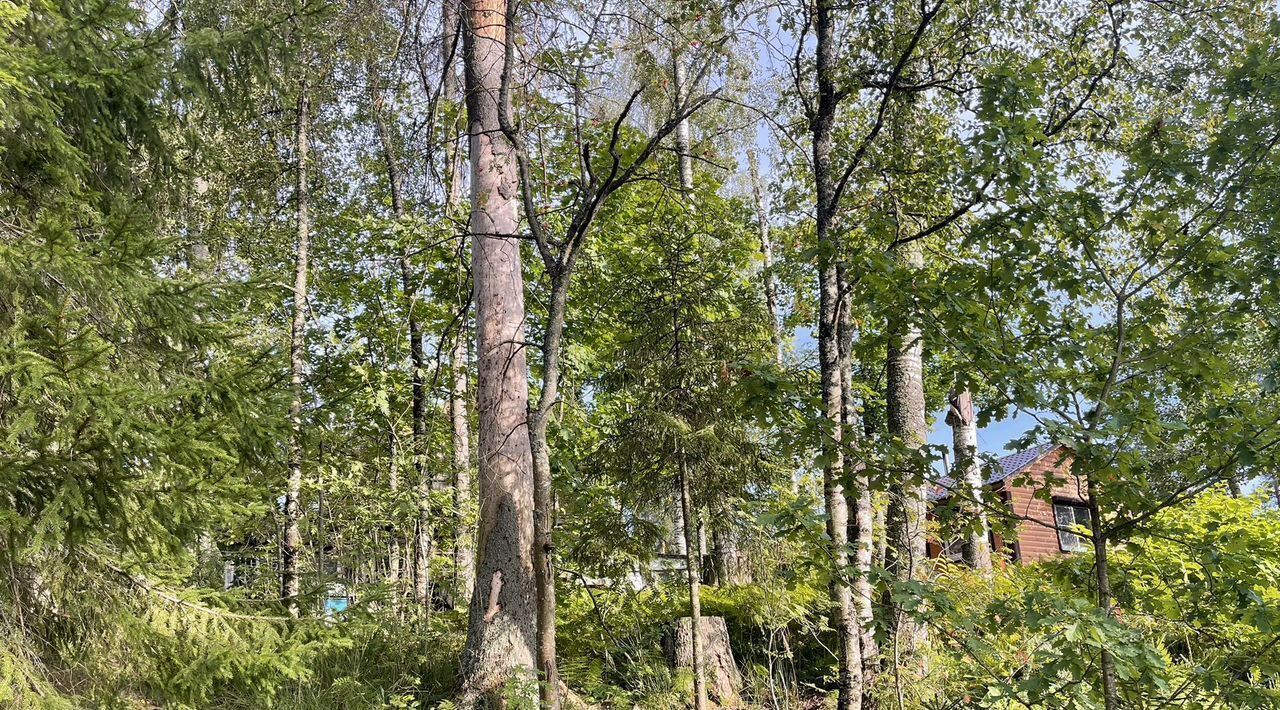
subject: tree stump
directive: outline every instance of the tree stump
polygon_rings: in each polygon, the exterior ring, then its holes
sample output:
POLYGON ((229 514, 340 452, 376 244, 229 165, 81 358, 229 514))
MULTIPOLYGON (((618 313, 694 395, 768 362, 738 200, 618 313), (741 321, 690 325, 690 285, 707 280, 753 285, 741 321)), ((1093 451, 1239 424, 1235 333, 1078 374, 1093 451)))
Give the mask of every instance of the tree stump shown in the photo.
MULTIPOLYGON (((704 669, 708 700, 724 707, 741 707, 740 691, 741 678, 733 656, 725 618, 716 616, 703 616, 701 620, 703 637, 704 669)), ((663 645, 668 663, 675 669, 693 669, 692 621, 690 617, 682 617, 677 620, 664 636, 663 645)))

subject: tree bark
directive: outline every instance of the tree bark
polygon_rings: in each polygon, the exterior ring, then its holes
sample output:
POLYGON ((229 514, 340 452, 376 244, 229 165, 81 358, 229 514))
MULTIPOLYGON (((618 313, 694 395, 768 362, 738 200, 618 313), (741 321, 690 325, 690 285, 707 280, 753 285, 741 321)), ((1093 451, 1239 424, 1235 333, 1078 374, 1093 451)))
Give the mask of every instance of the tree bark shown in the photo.
POLYGON ((752 583, 752 572, 738 545, 730 516, 725 515, 721 517, 720 524, 712 526, 711 536, 714 565, 712 583, 716 585, 743 585, 752 583))
POLYGON ((415 494, 417 498, 417 519, 415 525, 413 578, 414 600, 420 613, 425 617, 430 615, 432 603, 431 595, 430 562, 432 546, 431 534, 430 483, 419 465, 420 477, 416 485, 415 494))
POLYGON ((858 619, 860 656, 862 673, 862 707, 868 709, 875 706, 871 686, 878 669, 879 651, 874 632, 873 590, 871 580, 875 525, 870 476, 864 461, 860 459, 857 437, 864 429, 854 396, 853 347, 855 332, 852 314, 851 295, 845 267, 837 268, 837 277, 841 292, 838 323, 843 431, 846 441, 843 473, 844 479, 852 485, 846 493, 847 505, 851 513, 848 526, 848 539, 853 548, 852 567, 852 588, 854 611, 858 619))
MULTIPOLYGON (((460 22, 461 0, 442 0, 442 34, 441 43, 442 93, 452 101, 462 101, 462 87, 458 79, 456 70, 461 32, 460 22)), ((463 168, 461 142, 459 141, 460 125, 455 123, 450 134, 450 146, 446 153, 447 171, 446 202, 450 215, 461 205, 463 168)))
POLYGON ((952 393, 947 420, 953 431, 954 466, 952 475, 953 485, 964 486, 963 494, 973 500, 964 506, 967 524, 977 523, 977 527, 966 535, 963 545, 964 562, 974 569, 981 571, 990 570, 992 565, 991 553, 988 537, 988 523, 986 513, 980 502, 983 492, 983 479, 977 453, 977 433, 976 420, 971 393, 966 389, 952 393))
POLYGON ((473 595, 475 579, 475 563, 474 536, 470 526, 470 518, 472 491, 470 433, 467 405, 470 327, 465 313, 461 319, 451 355, 452 387, 450 393, 450 415, 454 478, 453 497, 455 511, 454 530, 454 546, 457 604, 468 605, 473 595))
MULTIPOLYGON (((458 604, 469 604, 473 594, 475 579, 475 544, 470 522, 472 487, 471 435, 467 407, 470 341, 470 300, 469 295, 459 299, 458 331, 450 355, 451 386, 449 405, 452 450, 454 519, 453 530, 455 589, 458 604)), ((461 48, 461 0, 442 0, 442 35, 441 40, 442 94, 453 101, 462 101, 463 93, 456 69, 461 48)), ((460 124, 455 122, 450 134, 446 154, 447 172, 445 189, 447 214, 452 218, 462 207, 463 150, 458 138, 460 124)), ((459 249, 459 279, 465 284, 468 277, 466 264, 459 249)), ((467 243, 465 233, 462 237, 462 247, 467 243)))
POLYGON ((817 108, 811 119, 816 206, 819 294, 818 330, 819 358, 824 415, 831 426, 831 435, 823 443, 823 488, 828 517, 827 525, 833 563, 831 589, 834 605, 834 625, 837 631, 839 672, 837 707, 841 710, 860 707, 864 687, 859 622, 848 580, 848 505, 841 480, 844 467, 843 435, 844 391, 840 366, 839 325, 840 287, 837 268, 839 246, 833 225, 836 212, 836 192, 832 167, 833 131, 838 99, 834 83, 836 64, 833 9, 834 0, 818 0, 815 15, 817 108))
MULTIPOLYGON (((1109 576, 1108 541, 1105 527, 1100 512, 1099 492, 1093 474, 1089 470, 1088 462, 1082 461, 1085 465, 1088 502, 1095 563, 1094 567, 1098 604, 1108 619, 1113 618, 1114 614, 1109 576)), ((1119 702, 1114 658, 1105 646, 1100 649, 1100 662, 1105 706, 1106 710, 1119 710, 1119 702)))
POLYGON ((704 710, 707 702, 704 647, 700 594, 701 590, 700 545, 697 532, 687 462, 684 456, 683 447, 678 447, 677 454, 679 473, 680 497, 684 531, 687 582, 690 599, 692 665, 694 680, 694 710, 704 710))
MULTIPOLYGON (((676 144, 681 188, 688 194, 693 188, 693 170, 691 150, 691 133, 689 121, 687 117, 679 121, 676 127, 676 144)), ((677 49, 672 52, 673 70, 673 84, 676 94, 677 106, 684 107, 689 94, 687 71, 681 54, 677 49)))
POLYGON ((763 285, 767 311, 769 315, 770 331, 775 362, 781 362, 782 344, 782 330, 780 320, 776 278, 774 267, 773 247, 770 230, 766 190, 760 174, 757 156, 753 148, 747 151, 748 165, 752 186, 761 244, 763 285))
MULTIPOLYGON (((740 695, 741 677, 734 658, 726 621, 722 616, 701 617, 701 638, 706 642, 700 656, 706 659, 704 670, 708 697, 720 706, 735 707, 740 706, 740 695)), ((693 648, 693 625, 690 618, 684 617, 676 620, 675 624, 664 637, 664 652, 670 665, 675 669, 692 668, 695 655, 693 648)))
MULTIPOLYGON (((394 613, 399 617, 401 602, 401 586, 402 572, 400 564, 401 555, 400 532, 393 523, 389 529, 387 582, 391 589, 391 604, 394 613)), ((388 478, 388 488, 394 506, 397 501, 399 486, 399 438, 396 431, 394 421, 388 416, 389 437, 388 452, 389 459, 388 478)))
MULTIPOLYGON (((914 313, 907 312, 896 323, 892 321, 887 370, 888 435, 900 442, 911 459, 901 479, 890 491, 885 522, 888 543, 884 555, 884 568, 900 581, 919 580, 926 555, 924 529, 925 509, 923 472, 915 469, 914 455, 922 449, 929 434, 924 408, 924 346, 922 334, 914 313)), ((886 629, 896 648, 911 653, 924 644, 924 629, 895 605, 889 605, 891 617, 886 629)), ((894 254, 909 275, 924 268, 924 248, 919 242, 911 242, 896 249, 894 254)))
POLYGON ((560 684, 556 662, 556 597, 552 534, 553 524, 553 507, 551 482, 550 451, 547 435, 550 415, 559 395, 561 341, 564 327, 570 271, 565 270, 551 272, 552 292, 548 305, 547 322, 542 344, 543 380, 538 405, 529 415, 529 434, 533 457, 534 485, 534 559, 538 592, 537 614, 538 622, 538 662, 543 681, 540 687, 540 700, 543 710, 556 710, 560 705, 560 684))
MULTIPOLYGON (((678 445, 676 454, 677 458, 680 492, 680 514, 684 535, 687 581, 690 599, 694 685, 694 710, 704 710, 707 703, 701 618, 701 543, 698 534, 687 462, 682 445, 678 445)), ((675 134, 681 187, 687 198, 694 188, 689 121, 687 117, 677 123, 675 134)), ((689 90, 686 67, 678 47, 672 51, 673 79, 677 106, 683 107, 686 102, 689 90)), ((680 359, 680 334, 679 323, 675 323, 675 358, 680 359)), ((679 318, 678 313, 673 313, 673 318, 679 318)))
MULTIPOLYGON (((890 324, 890 338, 887 367, 887 405, 888 433, 902 445, 908 457, 902 478, 891 488, 886 519, 887 544, 885 556, 885 569, 900 581, 919 580, 923 572, 923 563, 927 556, 925 530, 926 508, 923 472, 916 470, 915 454, 925 445, 928 433, 923 386, 923 362, 922 333, 914 315, 908 313, 890 324)), ((919 625, 896 605, 889 605, 891 617, 887 627, 888 635, 895 649, 913 655, 925 642, 924 627, 919 625)), ((919 240, 895 248, 895 256, 908 275, 917 272, 924 266, 923 248, 919 240)))
POLYGON ((517 201, 517 168, 511 143, 501 129, 499 97, 505 60, 508 4, 505 0, 467 0, 464 21, 466 96, 470 139, 472 264, 476 313, 480 492, 476 589, 471 602, 467 641, 462 658, 462 685, 458 705, 472 708, 482 697, 498 701, 508 682, 529 683, 535 680, 536 588, 532 555, 534 495, 532 454, 528 434, 528 374, 524 347, 526 318, 517 201))
POLYGON ((295 213, 297 232, 295 248, 295 273, 293 293, 293 313, 290 343, 291 384, 290 427, 288 446, 288 478, 285 499, 286 524, 282 548, 281 596, 291 617, 299 616, 297 597, 300 592, 299 560, 302 546, 300 529, 301 509, 300 501, 303 472, 302 420, 303 388, 307 359, 305 338, 309 264, 310 228, 308 175, 310 107, 307 83, 304 79, 299 81, 295 141, 296 158, 295 213))

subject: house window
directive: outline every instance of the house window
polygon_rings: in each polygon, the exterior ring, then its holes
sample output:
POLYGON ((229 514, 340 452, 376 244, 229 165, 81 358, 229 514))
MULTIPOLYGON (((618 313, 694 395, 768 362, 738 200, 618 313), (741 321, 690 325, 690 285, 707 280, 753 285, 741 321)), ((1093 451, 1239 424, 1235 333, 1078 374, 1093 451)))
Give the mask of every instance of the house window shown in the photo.
POLYGON ((1054 502, 1055 521, 1058 528, 1058 538, 1061 550, 1065 552, 1077 552, 1087 549, 1088 543, 1087 538, 1070 530, 1076 528, 1090 529, 1090 512, 1088 507, 1082 504, 1066 502, 1054 502))

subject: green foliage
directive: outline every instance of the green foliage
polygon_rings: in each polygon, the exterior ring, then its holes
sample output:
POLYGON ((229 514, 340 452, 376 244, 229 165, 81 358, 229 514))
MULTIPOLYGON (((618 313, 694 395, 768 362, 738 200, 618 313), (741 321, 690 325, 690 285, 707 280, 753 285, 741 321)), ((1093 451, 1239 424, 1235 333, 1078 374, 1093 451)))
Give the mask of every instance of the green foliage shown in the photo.
POLYGON ((1103 615, 1090 599, 1091 570, 1088 555, 998 571, 989 579, 949 565, 929 596, 929 617, 946 654, 924 697, 965 697, 971 707, 1103 708, 1096 664, 1100 649, 1108 648, 1117 660, 1117 671, 1124 707, 1248 708, 1267 707, 1276 702, 1277 657, 1273 600, 1280 591, 1280 549, 1275 540, 1280 519, 1275 511, 1261 508, 1257 499, 1234 499, 1221 493, 1212 493, 1160 513, 1114 553, 1113 568, 1117 610, 1114 620, 1103 615))
MULTIPOLYGON (((561 669, 569 685, 597 702, 609 704, 639 704, 645 707, 682 707, 689 696, 691 678, 669 669, 662 641, 676 619, 687 615, 687 590, 678 584, 666 584, 638 591, 630 589, 574 586, 563 599, 561 649, 565 659, 561 669)), ((745 679, 744 696, 764 707, 781 695, 790 703, 830 680, 823 677, 831 660, 824 647, 831 642, 824 622, 815 621, 826 604, 824 587, 814 585, 814 580, 802 580, 786 586, 779 583, 722 588, 708 587, 703 590, 703 614, 725 617, 737 663, 745 679)))
MULTIPOLYGON (((0 0, 0 706, 70 708, 422 708, 449 705, 457 675, 465 608, 448 609, 458 587, 451 544, 474 503, 438 484, 453 475, 448 352, 467 334, 469 287, 458 205, 445 202, 463 120, 458 98, 440 92, 435 16, 427 3, 0 0), (276 574, 288 391, 294 108, 304 77, 314 105, 312 288, 303 383, 303 619, 280 612, 276 574), (435 609, 408 600, 414 532, 424 508, 435 609), (413 441, 412 380, 424 381, 421 451, 413 441), (406 322, 419 323, 425 371, 413 372, 406 322), (227 560, 246 573, 218 590, 227 560)), ((874 569, 875 592, 929 625, 929 674, 916 680, 891 663, 871 689, 884 706, 1091 709, 1103 706, 1098 668, 1104 649, 1115 662, 1122 708, 1254 708, 1280 705, 1280 517, 1257 498, 1228 498, 1222 485, 1280 477, 1280 48, 1274 6, 965 0, 840 6, 835 162, 849 172, 829 251, 839 259, 851 291, 853 392, 861 408, 852 459, 868 466, 879 495, 932 469, 933 450, 908 451, 885 433, 884 359, 891 323, 913 313, 925 334, 924 388, 930 412, 957 382, 972 388, 985 423, 1017 411, 1037 419, 1023 439, 1069 444, 1095 487, 1115 609, 1097 606, 1096 571, 1088 555, 979 575, 938 562, 928 578, 901 583, 874 569), (890 253, 894 245, 921 238, 929 262, 909 272, 890 253)), ((572 277, 560 399, 551 426, 562 676, 578 694, 608 706, 683 707, 692 692, 662 654, 662 634, 688 607, 686 592, 650 566, 671 536, 676 471, 689 471, 694 501, 715 536, 730 535, 749 562, 755 583, 704 589, 703 613, 726 617, 749 703, 763 708, 822 702, 836 684, 824 510, 810 486, 833 424, 821 415, 809 331, 817 256, 803 116, 812 102, 803 80, 747 81, 745 65, 788 64, 807 47, 811 7, 775 8, 749 33, 739 2, 644 5, 642 19, 559 1, 529 3, 515 118, 528 138, 544 223, 561 235, 583 184, 630 162, 669 111, 672 50, 688 58, 700 82, 721 82, 724 100, 692 117, 699 179, 683 191, 663 151, 603 205, 572 277), (786 332, 796 336, 779 363, 761 289, 756 220, 731 179, 742 146, 758 147, 761 112, 776 132, 772 272, 784 290, 786 332), (616 108, 619 76, 644 84, 626 121, 601 119, 616 108), (784 63, 751 56, 796 33, 784 63)), ((543 322, 548 273, 529 258, 529 333, 543 322)), ((508 700, 524 702, 532 679, 516 679, 508 700)))

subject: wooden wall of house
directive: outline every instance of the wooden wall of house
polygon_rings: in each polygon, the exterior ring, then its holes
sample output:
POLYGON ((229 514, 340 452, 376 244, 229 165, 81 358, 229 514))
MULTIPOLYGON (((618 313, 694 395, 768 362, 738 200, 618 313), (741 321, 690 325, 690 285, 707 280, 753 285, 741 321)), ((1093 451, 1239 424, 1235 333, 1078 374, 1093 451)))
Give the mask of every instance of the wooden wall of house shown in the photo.
POLYGON ((1016 545, 1020 563, 1031 563, 1043 558, 1063 554, 1056 529, 1048 526, 1054 523, 1054 511, 1051 503, 1033 495, 1041 487, 1051 472, 1054 478, 1066 481, 1054 486, 1052 493, 1054 500, 1083 502, 1085 498, 1084 482, 1073 477, 1070 472, 1072 455, 1060 449, 1050 452, 1027 467, 1026 471, 1015 475, 1004 481, 1012 513, 1029 519, 1019 522, 1016 545), (1026 478, 1029 472, 1034 483, 1024 485, 1014 485, 1015 481, 1026 478))

